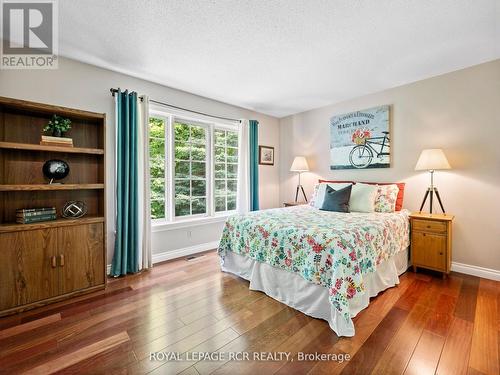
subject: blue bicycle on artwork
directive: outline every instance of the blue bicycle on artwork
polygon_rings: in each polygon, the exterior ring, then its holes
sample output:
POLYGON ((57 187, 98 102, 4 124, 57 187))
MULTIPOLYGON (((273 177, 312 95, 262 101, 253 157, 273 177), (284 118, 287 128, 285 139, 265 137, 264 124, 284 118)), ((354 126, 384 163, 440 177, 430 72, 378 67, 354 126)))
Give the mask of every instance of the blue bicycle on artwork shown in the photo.
POLYGON ((366 129, 358 129, 353 133, 352 140, 356 144, 350 152, 349 156, 349 160, 352 166, 356 168, 361 169, 368 167, 371 163, 375 155, 377 158, 390 155, 390 140, 388 136, 389 132, 385 131, 382 132, 383 136, 377 137, 371 137, 370 131, 366 129), (374 148, 380 146, 379 152, 374 148))

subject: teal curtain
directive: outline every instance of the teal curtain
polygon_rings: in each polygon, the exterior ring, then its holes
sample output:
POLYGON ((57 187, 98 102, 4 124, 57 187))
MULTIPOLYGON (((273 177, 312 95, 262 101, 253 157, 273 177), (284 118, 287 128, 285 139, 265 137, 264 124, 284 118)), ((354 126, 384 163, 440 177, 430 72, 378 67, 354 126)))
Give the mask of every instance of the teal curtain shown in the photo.
POLYGON ((258 127, 259 123, 255 120, 249 120, 249 135, 250 169, 250 211, 254 211, 259 210, 259 186, 258 163, 259 159, 258 150, 258 127))
POLYGON ((112 276, 118 276, 139 271, 139 234, 138 211, 138 156, 137 152, 138 148, 137 129, 138 125, 137 112, 137 96, 136 92, 118 91, 116 99, 116 204, 116 236, 114 253, 111 270, 112 276))

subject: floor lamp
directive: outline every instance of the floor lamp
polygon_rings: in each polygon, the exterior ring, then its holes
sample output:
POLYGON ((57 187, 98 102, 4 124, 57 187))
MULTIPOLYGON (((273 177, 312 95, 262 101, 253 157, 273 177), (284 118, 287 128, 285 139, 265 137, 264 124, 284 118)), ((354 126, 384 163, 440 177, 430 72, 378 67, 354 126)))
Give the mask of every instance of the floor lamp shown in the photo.
POLYGON ((298 182, 297 188, 296 189, 295 202, 298 202, 299 189, 302 193, 306 202, 307 202, 307 198, 304 190, 301 184, 301 173, 306 172, 310 171, 309 170, 306 158, 302 156, 295 156, 294 160, 290 169, 291 172, 298 172, 299 177, 298 182))
POLYGON ((430 198, 430 212, 432 215, 433 209, 433 196, 435 195, 439 203, 441 209, 444 214, 445 210, 443 206, 442 201, 437 188, 434 184, 433 178, 435 170, 452 169, 442 149, 424 149, 421 153, 416 165, 415 170, 426 170, 430 172, 431 179, 430 186, 427 190, 419 210, 421 213, 428 197, 430 198))

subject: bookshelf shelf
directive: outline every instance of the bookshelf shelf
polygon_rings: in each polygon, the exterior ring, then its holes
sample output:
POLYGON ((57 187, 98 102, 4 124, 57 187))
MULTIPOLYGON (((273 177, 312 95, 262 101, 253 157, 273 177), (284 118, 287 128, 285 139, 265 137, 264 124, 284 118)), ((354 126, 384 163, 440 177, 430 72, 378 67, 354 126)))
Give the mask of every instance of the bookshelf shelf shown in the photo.
POLYGON ((15 191, 47 191, 70 190, 93 190, 104 189, 104 184, 12 184, 10 185, 0 185, 0 192, 15 191))
POLYGON ((104 150, 102 149, 86 148, 74 147, 52 146, 32 144, 25 143, 9 142, 0 142, 0 149, 23 150, 40 151, 53 152, 68 153, 83 154, 100 155, 104 155, 104 150))
POLYGON ((42 222, 26 224, 12 223, 6 223, 0 224, 0 233, 5 233, 23 231, 30 230, 43 229, 76 225, 88 224, 99 223, 103 223, 105 219, 102 217, 87 216, 79 219, 68 219, 62 218, 60 219, 42 222))

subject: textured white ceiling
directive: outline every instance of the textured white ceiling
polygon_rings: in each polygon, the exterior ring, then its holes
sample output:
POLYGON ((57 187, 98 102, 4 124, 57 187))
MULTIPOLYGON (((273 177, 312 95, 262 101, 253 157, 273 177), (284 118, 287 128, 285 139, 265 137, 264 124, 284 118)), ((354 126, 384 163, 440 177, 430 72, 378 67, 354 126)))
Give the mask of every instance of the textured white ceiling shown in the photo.
POLYGON ((500 0, 207 0, 60 0, 60 51, 63 56, 142 78, 193 93, 279 117, 337 102, 477 64, 500 57, 500 0))

